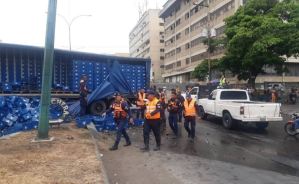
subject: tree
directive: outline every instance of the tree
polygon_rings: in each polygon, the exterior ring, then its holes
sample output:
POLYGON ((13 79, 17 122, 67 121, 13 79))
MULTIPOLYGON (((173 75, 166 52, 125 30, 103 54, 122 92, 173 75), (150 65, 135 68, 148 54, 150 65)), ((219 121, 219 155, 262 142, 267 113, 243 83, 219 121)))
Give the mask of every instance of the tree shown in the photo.
POLYGON ((226 34, 228 43, 225 55, 222 59, 222 65, 240 80, 248 80, 248 83, 254 88, 256 77, 260 74, 264 73, 264 67, 270 66, 274 66, 277 72, 282 72, 285 59, 283 56, 298 56, 299 46, 299 5, 298 0, 287 0, 280 2, 277 0, 249 0, 247 4, 239 9, 234 15, 225 20, 226 24, 225 34, 226 34))
MULTIPOLYGON (((210 38, 210 41, 208 38, 203 40, 203 43, 208 46, 207 52, 208 52, 211 54, 215 52, 218 48, 223 47, 227 44, 227 40, 226 37, 221 37, 217 38, 210 38)), ((207 59, 205 60, 199 64, 198 65, 195 69, 192 74, 193 76, 194 77, 201 81, 205 81, 207 78, 209 74, 209 60, 207 59)), ((221 64, 220 59, 212 59, 211 61, 210 59, 211 74, 213 70, 219 70, 223 71, 222 68, 221 64)))
MULTIPOLYGON (((205 81, 206 80, 208 75, 209 75, 209 60, 205 60, 203 61, 196 67, 192 73, 193 77, 194 77, 201 81, 205 81)), ((221 63, 219 59, 214 59, 210 61, 211 67, 211 71, 215 70, 217 69, 218 71, 221 67, 220 65, 221 63)))

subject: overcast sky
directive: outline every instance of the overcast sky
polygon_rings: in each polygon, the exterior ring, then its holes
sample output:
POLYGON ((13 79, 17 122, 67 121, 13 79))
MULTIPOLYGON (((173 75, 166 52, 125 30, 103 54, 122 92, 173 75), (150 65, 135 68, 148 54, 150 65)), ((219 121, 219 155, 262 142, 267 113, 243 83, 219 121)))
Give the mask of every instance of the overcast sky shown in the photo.
MULTIPOLYGON (((84 14, 91 14, 91 17, 81 17, 75 21, 72 27, 72 49, 82 51, 98 53, 105 53, 110 54, 129 51, 129 33, 137 22, 139 17, 138 10, 138 4, 144 4, 145 0, 59 0, 58 1, 57 13, 63 16, 70 21, 74 17, 84 14)), ((13 43, 40 46, 44 46, 46 23, 46 13, 48 4, 48 0, 0 0, 0 41, 7 43, 13 43)), ((68 28, 63 18, 57 15, 56 28, 55 48, 68 49, 68 28)), ((148 0, 148 8, 160 8, 167 0, 148 0)))

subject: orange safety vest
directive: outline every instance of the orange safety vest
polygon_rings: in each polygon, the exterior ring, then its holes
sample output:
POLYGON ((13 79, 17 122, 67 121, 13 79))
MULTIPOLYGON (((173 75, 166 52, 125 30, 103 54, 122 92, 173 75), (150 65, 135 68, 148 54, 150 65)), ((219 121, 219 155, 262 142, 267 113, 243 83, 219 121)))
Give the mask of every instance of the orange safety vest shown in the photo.
POLYGON ((195 100, 193 98, 192 101, 189 103, 186 99, 184 102, 185 116, 196 116, 195 100))
POLYGON ((151 101, 149 101, 146 103, 145 118, 148 119, 152 120, 159 119, 160 119, 161 115, 160 117, 160 112, 158 112, 154 115, 152 115, 154 116, 150 115, 150 113, 155 111, 156 110, 156 106, 159 101, 157 98, 155 98, 151 101))
POLYGON ((144 101, 146 97, 146 95, 144 92, 143 94, 139 93, 138 92, 138 96, 137 105, 140 106, 144 106, 144 104, 145 106, 144 101))
POLYGON ((122 109, 121 104, 122 102, 118 103, 114 103, 113 105, 114 113, 114 118, 117 119, 125 119, 127 117, 127 113, 122 109))

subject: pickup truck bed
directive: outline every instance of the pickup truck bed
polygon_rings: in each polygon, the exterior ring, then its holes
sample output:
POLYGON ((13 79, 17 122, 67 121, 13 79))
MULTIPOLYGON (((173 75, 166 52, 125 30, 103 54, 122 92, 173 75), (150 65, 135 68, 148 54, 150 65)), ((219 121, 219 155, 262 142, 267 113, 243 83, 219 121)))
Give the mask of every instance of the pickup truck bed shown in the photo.
POLYGON ((199 99, 198 102, 200 108, 199 110, 201 118, 205 118, 209 115, 219 117, 223 119, 223 125, 227 128, 233 128, 236 122, 251 123, 255 123, 258 127, 262 127, 267 128, 268 122, 281 121, 283 120, 280 114, 280 104, 276 103, 271 103, 257 102, 251 101, 248 94, 246 90, 228 89, 219 89, 212 92, 208 99, 199 99))

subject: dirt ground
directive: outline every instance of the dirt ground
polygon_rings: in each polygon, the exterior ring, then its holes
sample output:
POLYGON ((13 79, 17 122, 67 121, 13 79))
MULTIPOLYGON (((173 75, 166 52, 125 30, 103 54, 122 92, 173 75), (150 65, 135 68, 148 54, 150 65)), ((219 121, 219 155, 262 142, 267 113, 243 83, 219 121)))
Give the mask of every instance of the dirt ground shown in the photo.
POLYGON ((97 159, 94 145, 88 131, 84 129, 78 129, 73 125, 68 125, 66 126, 50 130, 50 135, 55 138, 53 142, 35 143, 30 142, 36 135, 36 131, 22 133, 8 139, 0 140, 0 183, 3 184, 86 184, 103 183, 100 161, 97 159))

